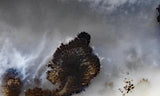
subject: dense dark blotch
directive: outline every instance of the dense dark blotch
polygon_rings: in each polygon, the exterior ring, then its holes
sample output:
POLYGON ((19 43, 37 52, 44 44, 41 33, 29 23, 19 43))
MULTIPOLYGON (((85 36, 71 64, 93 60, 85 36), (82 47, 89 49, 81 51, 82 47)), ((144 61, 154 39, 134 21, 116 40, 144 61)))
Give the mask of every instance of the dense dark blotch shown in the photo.
POLYGON ((19 96, 21 92, 22 85, 22 81, 21 81, 19 72, 15 69, 11 69, 13 68, 10 69, 9 68, 3 76, 3 82, 2 80, 3 84, 2 86, 3 88, 3 92, 5 96, 19 96))
POLYGON ((100 62, 98 57, 92 52, 92 48, 89 46, 90 38, 91 38, 89 34, 85 32, 82 32, 78 34, 78 35, 75 39, 71 41, 67 44, 65 45, 62 43, 60 47, 56 50, 53 56, 53 59, 49 62, 48 67, 52 68, 51 69, 51 70, 47 72, 47 79, 53 84, 59 83, 59 87, 54 91, 54 95, 57 96, 69 96, 74 93, 78 93, 82 91, 89 83, 91 79, 92 79, 99 73, 100 69, 100 62))
POLYGON ((156 8, 159 14, 157 18, 157 21, 160 22, 160 6, 159 4, 158 8, 156 8))
POLYGON ((84 32, 82 32, 78 34, 78 38, 84 39, 88 40, 87 41, 89 45, 91 37, 88 33, 84 32))

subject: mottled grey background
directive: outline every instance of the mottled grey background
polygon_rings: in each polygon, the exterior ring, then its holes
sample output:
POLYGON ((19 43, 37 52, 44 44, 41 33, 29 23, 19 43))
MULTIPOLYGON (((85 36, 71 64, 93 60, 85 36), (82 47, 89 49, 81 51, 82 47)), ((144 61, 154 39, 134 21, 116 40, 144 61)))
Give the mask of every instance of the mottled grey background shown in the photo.
MULTIPOLYGON (((159 44, 160 38, 160 25, 157 23, 156 18, 158 14, 156 8, 160 2, 159 0, 84 0, 16 0, 0 0, 0 68, 0 76, 4 73, 6 69, 13 67, 21 71, 24 76, 25 85, 23 89, 35 87, 39 85, 30 85, 34 80, 34 78, 40 78, 40 86, 46 88, 51 88, 50 84, 45 78, 46 65, 48 61, 51 57, 56 48, 60 45, 61 42, 66 42, 72 38, 78 33, 82 31, 88 32, 92 37, 91 44, 94 48, 95 53, 101 58, 101 64, 102 66, 100 74, 91 82, 91 86, 87 87, 85 92, 84 92, 75 96, 122 96, 118 90, 122 83, 124 78, 128 78, 135 79, 135 82, 143 78, 146 78, 150 80, 150 82, 155 81, 153 82, 160 80, 152 77, 158 76, 159 71, 154 70, 159 70, 160 60, 160 48, 159 44), (129 76, 125 74, 129 72, 129 76), (112 87, 108 85, 113 84, 112 87)), ((157 85, 152 84, 153 86, 157 85)))

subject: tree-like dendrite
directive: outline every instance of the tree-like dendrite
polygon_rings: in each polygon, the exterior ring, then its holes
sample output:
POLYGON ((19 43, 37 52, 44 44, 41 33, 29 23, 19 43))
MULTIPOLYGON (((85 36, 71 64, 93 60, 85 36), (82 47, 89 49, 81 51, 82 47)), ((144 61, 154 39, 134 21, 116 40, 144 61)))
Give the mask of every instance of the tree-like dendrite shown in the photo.
MULTIPOLYGON (((89 34, 85 32, 81 32, 75 39, 71 41, 67 44, 66 45, 62 44, 61 45, 56 51, 53 56, 53 59, 49 62, 48 67, 50 67, 52 69, 47 72, 47 79, 53 84, 58 84, 59 86, 57 89, 53 90, 48 89, 46 90, 42 90, 42 88, 40 88, 34 87, 36 88, 26 90, 25 95, 26 96, 69 96, 74 93, 78 93, 82 91, 88 85, 91 80, 92 79, 99 73, 100 69, 100 63, 99 58, 95 55, 93 54, 92 49, 89 45, 90 41, 90 37, 91 38, 89 34)), ((20 79, 21 76, 19 74, 16 69, 10 69, 8 70, 7 71, 5 75, 4 73, 4 78, 3 83, 4 81, 3 90, 4 88, 3 92, 5 96, 20 96, 21 91, 22 87, 22 82, 20 79)))
POLYGON ((53 96, 52 92, 49 90, 42 90, 41 88, 37 88, 37 87, 33 89, 29 89, 25 92, 25 96, 53 96))
POLYGON ((74 93, 78 93, 81 91, 89 84, 90 80, 98 74, 100 70, 100 62, 97 56, 92 52, 92 48, 89 45, 90 41, 90 37, 91 38, 89 34, 85 32, 81 32, 76 38, 65 45, 62 43, 60 47, 56 50, 53 56, 53 59, 49 62, 48 67, 52 68, 51 69, 51 70, 47 72, 47 79, 53 84, 59 83, 57 84, 59 84, 59 88, 58 88, 54 91, 54 95, 57 96, 69 96, 74 93))
POLYGON ((5 96, 19 96, 20 92, 21 94, 22 83, 20 79, 19 75, 16 69, 8 69, 6 73, 3 78, 4 78, 3 83, 3 92, 5 96))

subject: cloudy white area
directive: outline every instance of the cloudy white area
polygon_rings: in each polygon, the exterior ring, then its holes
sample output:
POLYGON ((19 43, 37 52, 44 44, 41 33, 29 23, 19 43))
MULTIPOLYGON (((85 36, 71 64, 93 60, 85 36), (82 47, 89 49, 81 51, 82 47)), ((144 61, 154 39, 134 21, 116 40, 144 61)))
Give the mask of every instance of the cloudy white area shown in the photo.
POLYGON ((81 0, 77 0, 80 2, 86 2, 86 1, 90 3, 88 4, 90 4, 92 8, 100 10, 99 9, 101 10, 112 11, 116 9, 117 8, 122 5, 123 7, 123 4, 127 3, 132 4, 136 3, 141 2, 141 0, 137 1, 139 0, 117 0, 119 1, 115 0, 85 0, 87 1, 81 0))
MULTIPOLYGON (((91 84, 82 93, 73 95, 74 96, 123 96, 118 89, 124 87, 124 78, 133 79, 133 83, 136 85, 143 78, 148 79, 149 85, 145 85, 141 87, 136 87, 134 93, 127 95, 130 96, 139 96, 143 94, 146 96, 159 96, 160 82, 159 84, 160 76, 160 25, 157 23, 156 18, 158 14, 156 8, 160 2, 159 0, 0 0, 0 70, 0 76, 9 68, 15 68, 23 73, 24 85, 24 90, 28 88, 32 88, 37 86, 45 88, 51 88, 53 87, 50 82, 45 79, 46 75, 45 73, 47 69, 45 65, 51 59, 52 55, 61 42, 65 42, 75 37, 78 32, 85 31, 91 34, 91 44, 94 48, 94 52, 101 58, 101 71, 99 75, 91 81, 91 84), (41 84, 31 84, 34 82, 34 78, 39 78, 41 84), (139 90, 143 90, 143 88, 149 90, 145 93, 137 91, 139 90)), ((0 96, 3 96, 1 92, 0 96)))

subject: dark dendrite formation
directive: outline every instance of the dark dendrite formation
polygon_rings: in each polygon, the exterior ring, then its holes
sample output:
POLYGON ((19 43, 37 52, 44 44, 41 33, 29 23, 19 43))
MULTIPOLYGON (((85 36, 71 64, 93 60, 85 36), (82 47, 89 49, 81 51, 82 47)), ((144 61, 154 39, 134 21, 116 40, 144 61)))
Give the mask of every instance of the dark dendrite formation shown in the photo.
POLYGON ((90 37, 91 38, 89 34, 85 32, 81 32, 75 39, 64 45, 63 42, 61 45, 56 51, 53 56, 53 58, 50 62, 48 66, 49 68, 50 66, 51 70, 47 72, 47 79, 54 84, 58 83, 60 86, 54 92, 56 96, 69 96, 74 93, 78 93, 82 91, 89 83, 91 79, 92 79, 99 73, 100 69, 100 62, 97 56, 93 53, 92 49, 89 45, 90 41, 90 37))
POLYGON ((26 93, 25 91, 25 96, 54 96, 50 90, 42 90, 41 88, 37 88, 37 87, 33 89, 28 89, 26 93))
MULTIPOLYGON (((85 32, 81 32, 75 39, 64 45, 63 42, 61 45, 56 51, 53 56, 53 59, 49 62, 48 67, 50 67, 52 69, 47 72, 47 79, 53 84, 58 84, 59 86, 54 90, 42 90, 42 88, 35 88, 26 90, 25 95, 26 96, 69 96, 73 94, 74 93, 78 93, 82 91, 88 85, 91 80, 92 79, 99 73, 100 69, 100 62, 98 57, 92 52, 92 48, 89 45, 90 41, 90 37, 91 38, 89 34, 85 32)), ((13 69, 9 69, 6 73, 5 75, 4 82, 4 92, 5 96, 19 96, 22 87, 22 83, 19 76, 17 71, 13 69)))
POLYGON ((21 92, 22 84, 21 79, 20 81, 20 76, 16 69, 8 69, 6 73, 4 74, 3 79, 3 92, 5 96, 19 96, 21 92))
POLYGON ((157 21, 160 22, 160 6, 159 4, 158 8, 155 9, 157 9, 159 14, 157 18, 157 21))

